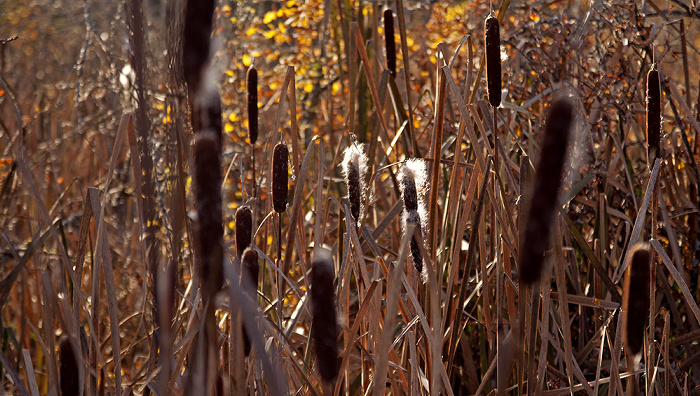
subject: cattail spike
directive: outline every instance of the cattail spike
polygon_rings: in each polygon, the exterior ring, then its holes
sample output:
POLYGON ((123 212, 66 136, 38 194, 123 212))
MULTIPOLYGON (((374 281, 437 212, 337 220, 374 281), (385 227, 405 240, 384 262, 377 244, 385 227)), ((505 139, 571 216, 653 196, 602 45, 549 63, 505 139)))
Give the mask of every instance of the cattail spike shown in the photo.
POLYGON ((344 151, 344 158, 342 164, 342 172, 345 178, 352 215, 357 223, 360 221, 364 214, 364 204, 366 187, 365 178, 368 166, 368 159, 364 152, 364 145, 353 143, 344 151))
POLYGON ((498 107, 501 102, 501 70, 500 47, 500 40, 499 23, 497 17, 490 16, 486 19, 484 31, 485 36, 486 56, 487 84, 487 91, 490 104, 494 107, 498 107))
POLYGON ((549 243, 550 227, 558 206, 558 192, 562 183, 565 157, 571 128, 574 118, 574 108, 572 103, 567 99, 562 98, 555 101, 550 108, 545 127, 544 138, 540 157, 536 170, 536 176, 525 224, 521 238, 519 275, 520 281, 526 284, 532 284, 541 277, 544 255, 549 243))
MULTIPOLYGON (((414 235, 410 241, 410 250, 413 262, 416 269, 421 274, 423 270, 423 260, 418 243, 414 235)), ((419 235, 423 235, 420 216, 419 216, 417 211, 410 211, 407 216, 406 221, 406 228, 409 224, 413 224, 417 228, 419 235)))
MULTIPOLYGON (((247 293, 255 300, 259 275, 259 267, 257 251, 249 247, 243 253, 241 257, 242 266, 241 283, 244 290, 247 293)), ((244 351, 246 356, 249 355, 251 348, 250 340, 244 327, 243 331, 244 339, 244 351)))
POLYGON ((203 132, 195 137, 194 154, 194 164, 195 206, 197 214, 196 231, 198 245, 197 254, 197 262, 203 290, 212 295, 218 291, 223 285, 223 227, 221 185, 221 167, 218 142, 214 132, 203 132))
POLYGON ((235 218, 235 229, 237 253, 240 258, 244 251, 251 243, 252 237, 252 230, 253 226, 251 209, 247 206, 242 206, 236 211, 235 218))
POLYGON ((327 383, 332 383, 338 375, 338 326, 336 312, 334 291, 335 271, 331 253, 327 249, 319 248, 314 253, 311 272, 310 292, 312 308, 312 337, 315 349, 316 359, 321 378, 327 383))
POLYGON ((255 145, 258 135, 258 74, 255 67, 251 66, 247 73, 247 100, 249 124, 249 140, 251 145, 255 145))
POLYGON ((647 154, 648 168, 652 168, 656 158, 660 158, 661 111, 661 98, 659 72, 654 66, 647 74, 647 97, 646 110, 647 132, 647 154))
POLYGON ((59 341, 59 354, 58 358, 59 362, 59 383, 60 391, 62 396, 79 396, 79 369, 75 352, 68 336, 64 334, 59 341))
MULTIPOLYGON (((400 186, 404 203, 404 210, 402 216, 402 232, 405 234, 408 224, 415 224, 418 229, 420 235, 424 238, 427 225, 427 211, 424 197, 427 187, 427 172, 424 160, 411 159, 407 161, 401 169, 399 176, 400 186)), ((411 257, 416 268, 423 276, 423 259, 421 255, 417 240, 413 236, 410 241, 411 257)))
POLYGON ((288 201, 288 164, 289 152, 286 144, 282 143, 278 143, 274 148, 272 170, 273 170, 272 181, 272 193, 273 207, 276 213, 281 213, 285 212, 288 201))
POLYGON ((395 39, 393 18, 393 14, 391 9, 386 9, 383 14, 384 20, 385 47, 386 51, 387 64, 387 68, 394 76, 396 73, 396 52, 395 39))
POLYGON ((645 330, 647 326, 650 300, 651 253, 649 247, 645 244, 639 243, 633 247, 628 255, 628 263, 624 281, 622 317, 623 323, 623 338, 626 351, 633 356, 638 354, 642 350, 645 330))
POLYGON ((192 94, 198 91, 201 79, 204 71, 209 60, 211 35, 213 24, 213 18, 215 7, 215 0, 187 0, 185 8, 183 36, 183 51, 182 55, 183 65, 183 74, 188 87, 188 91, 192 94))

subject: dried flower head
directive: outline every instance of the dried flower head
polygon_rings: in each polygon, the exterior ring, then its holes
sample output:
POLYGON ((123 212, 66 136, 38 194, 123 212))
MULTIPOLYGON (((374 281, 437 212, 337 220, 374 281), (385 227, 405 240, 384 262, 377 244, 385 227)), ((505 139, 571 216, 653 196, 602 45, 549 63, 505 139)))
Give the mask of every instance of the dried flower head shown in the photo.
POLYGON ((244 206, 238 208, 235 215, 235 230, 237 253, 239 257, 242 255, 244 250, 251 244, 252 238, 252 230, 253 226, 252 217, 252 213, 249 207, 244 205, 244 206))
POLYGON ((486 19, 484 29, 486 52, 487 89, 490 104, 494 107, 499 107, 501 100, 501 70, 500 47, 500 32, 498 19, 494 16, 490 16, 486 19))
POLYGON ((364 214, 364 204, 366 193, 366 186, 365 179, 368 166, 368 159, 364 152, 364 145, 353 143, 344 151, 344 158, 341 165, 343 174, 344 175, 348 191, 348 196, 352 215, 357 223, 361 220, 364 214))
POLYGON ((249 125, 249 141, 252 146, 257 141, 258 133, 258 74, 255 67, 251 66, 247 73, 247 102, 249 125))
POLYGON ((58 358, 59 362, 59 383, 60 391, 62 396, 79 396, 79 369, 77 359, 77 354, 75 353, 69 337, 67 335, 63 335, 60 340, 59 345, 59 354, 58 358))
POLYGON ((648 320, 650 300, 651 252, 648 245, 638 242, 627 255, 628 263, 624 281, 622 314, 623 326, 623 339, 626 351, 632 355, 637 355, 643 347, 644 335, 648 320))
POLYGON ((652 168, 655 160, 660 157, 661 114, 661 98, 659 72, 654 66, 647 74, 647 88, 646 92, 647 98, 646 107, 647 137, 647 159, 649 168, 652 168))
POLYGON ((396 55, 395 36, 394 29, 393 14, 391 9, 386 9, 383 13, 384 24, 385 44, 387 64, 387 68, 392 74, 396 75, 396 55))
MULTIPOLYGON (((402 214, 402 231, 405 235, 409 223, 415 224, 421 236, 425 238, 427 227, 427 212, 425 200, 425 194, 427 190, 427 173, 425 161, 416 159, 409 159, 402 167, 399 173, 399 178, 400 186, 404 203, 404 210, 402 214)), ((422 275, 425 281, 425 272, 423 266, 423 259, 420 254, 417 240, 413 236, 410 241, 411 255, 416 268, 422 275)))
POLYGON ((322 379, 327 383, 332 383, 338 375, 338 327, 336 313, 334 289, 335 271, 331 253, 327 249, 319 248, 314 252, 310 280, 310 292, 312 308, 312 337, 315 350, 317 365, 322 379))
POLYGON ((277 213, 281 213, 285 212, 288 201, 288 165, 289 151, 287 145, 283 143, 278 143, 274 148, 272 170, 272 192, 273 208, 277 213))

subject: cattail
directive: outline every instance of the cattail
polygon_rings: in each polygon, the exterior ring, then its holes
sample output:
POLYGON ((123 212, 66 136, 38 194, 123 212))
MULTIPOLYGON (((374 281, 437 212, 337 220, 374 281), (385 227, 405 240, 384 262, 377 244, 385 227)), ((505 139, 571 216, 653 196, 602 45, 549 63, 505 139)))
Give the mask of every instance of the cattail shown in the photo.
POLYGON ((347 186, 351 212, 356 222, 359 222, 364 213, 364 204, 366 187, 365 178, 368 166, 368 159, 364 152, 364 144, 352 143, 344 152, 344 158, 342 164, 342 170, 347 186))
POLYGON ((644 335, 648 317, 650 301, 651 252, 647 244, 638 243, 631 250, 627 256, 628 263, 624 281, 622 308, 623 332, 623 338, 626 351, 633 356, 638 354, 643 347, 644 335))
POLYGON ((197 219, 195 227, 198 245, 196 260, 203 290, 212 295, 223 286, 223 225, 221 187, 222 181, 218 142, 214 132, 204 132, 195 136, 194 153, 194 190, 197 219))
MULTIPOLYGON (((408 224, 416 224, 420 235, 425 238, 424 231, 426 230, 427 212, 424 198, 427 185, 427 172, 424 160, 411 159, 404 164, 399 174, 399 178, 403 201, 404 201, 404 210, 402 214, 402 229, 405 234, 408 224)), ((423 261, 417 241, 413 236, 410 241, 410 247, 412 259, 417 270, 423 274, 423 261)))
POLYGON ((209 60, 210 50, 210 39, 212 30, 215 5, 215 0, 188 0, 185 5, 185 9, 183 33, 183 51, 182 55, 183 65, 183 75, 188 86, 188 90, 192 93, 197 93, 203 72, 209 60))
POLYGON ((219 151, 221 155, 223 127, 222 126, 222 107, 220 95, 218 89, 212 84, 206 84, 198 94, 194 105, 192 114, 193 132, 198 133, 205 131, 213 132, 217 136, 219 151))
MULTIPOLYGON (((242 282, 241 282, 245 292, 249 294, 253 298, 255 298, 259 274, 258 252, 249 247, 243 252, 241 262, 242 260, 242 282)), ((244 327, 243 336, 244 334, 244 347, 245 355, 248 356, 251 349, 251 344, 247 332, 244 327)))
POLYGON ((278 143, 274 148, 272 170, 273 170, 272 179, 272 193, 273 207, 276 213, 281 213, 285 212, 288 200, 288 162, 289 152, 286 144, 282 143, 278 143))
POLYGON ((489 16, 486 20, 484 29, 486 52, 487 88, 488 96, 490 104, 494 107, 499 107, 501 100, 501 70, 500 47, 500 40, 499 23, 497 18, 493 16, 489 16))
POLYGON ((646 114, 647 128, 647 159, 649 168, 652 168, 656 158, 660 157, 661 108, 661 98, 659 73, 655 66, 647 73, 647 92, 646 114))
POLYGON ((557 209, 558 201, 558 192, 562 183, 564 161, 572 123, 574 118, 574 105, 567 99, 563 98, 555 101, 550 108, 545 127, 545 134, 540 157, 536 170, 536 177, 533 190, 530 195, 531 199, 523 233, 521 236, 519 276, 521 281, 526 284, 531 284, 540 278, 542 270, 544 252, 548 247, 551 223, 557 209))
POLYGON ((238 256, 242 256, 245 249, 251 244, 252 236, 252 212, 248 206, 242 206, 236 211, 235 218, 235 226, 236 244, 238 256))
POLYGON ((330 251, 319 247, 314 254, 310 279, 310 292, 312 308, 312 337, 315 348, 316 359, 321 378, 327 383, 332 383, 338 374, 338 347, 337 343, 338 331, 335 302, 334 289, 335 273, 333 261, 330 251))
POLYGON ((79 370, 75 352, 68 336, 64 334, 59 341, 59 368, 60 372, 59 381, 60 391, 62 396, 79 396, 79 370))
POLYGON ((387 68, 392 74, 396 75, 396 53, 395 40, 393 18, 393 14, 391 9, 386 9, 383 14, 384 20, 385 46, 386 50, 387 68))
POLYGON ((249 133, 249 140, 251 145, 254 145, 257 140, 258 134, 258 75, 256 68, 251 66, 247 73, 247 99, 248 111, 249 133))

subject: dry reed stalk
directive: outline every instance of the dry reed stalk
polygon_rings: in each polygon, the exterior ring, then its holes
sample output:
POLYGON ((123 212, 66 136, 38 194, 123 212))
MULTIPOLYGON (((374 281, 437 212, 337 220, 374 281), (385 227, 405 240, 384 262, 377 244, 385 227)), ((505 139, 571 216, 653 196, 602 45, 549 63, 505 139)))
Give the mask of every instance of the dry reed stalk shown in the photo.
POLYGON ((213 0, 188 0, 185 6, 182 61, 183 61, 183 74, 191 96, 198 91, 202 75, 209 60, 210 52, 210 40, 213 24, 213 17, 216 2, 213 0))
POLYGON ((386 56, 387 64, 387 68, 394 76, 396 73, 396 53, 395 38, 394 27, 393 14, 391 9, 386 9, 383 13, 384 24, 385 44, 386 56))
POLYGON ((253 222, 251 209, 247 206, 242 206, 236 211, 235 218, 235 232, 237 252, 238 256, 242 257, 244 250, 250 246, 252 239, 253 222))
POLYGON ((59 381, 60 394, 63 396, 78 396, 80 391, 79 380, 79 369, 76 356, 72 345, 69 336, 65 335, 61 337, 59 344, 59 354, 58 358, 59 362, 59 368, 60 372, 59 381))
POLYGON ((247 101, 249 129, 249 133, 248 135, 250 144, 255 146, 258 136, 258 74, 255 67, 251 66, 247 73, 247 101))
POLYGON ((484 34, 485 38, 486 54, 487 84, 487 88, 489 103, 494 107, 499 107, 501 100, 501 70, 500 47, 500 40, 499 23, 497 18, 493 16, 489 16, 485 21, 484 34))
POLYGON ((345 178, 348 191, 348 197, 352 215, 358 225, 364 215, 364 204, 366 193, 366 186, 365 181, 368 168, 368 159, 364 152, 364 144, 353 143, 344 151, 344 158, 342 164, 342 172, 345 178))
POLYGON ((272 169, 272 195, 274 212, 281 213, 285 212, 288 201, 288 193, 289 189, 288 184, 288 167, 289 151, 287 145, 284 143, 279 143, 274 147, 272 169))
MULTIPOLYGON (((257 285, 259 277, 259 270, 260 270, 257 251, 249 247, 242 253, 241 260, 242 265, 241 278, 242 276, 241 283, 244 290, 254 301, 257 291, 257 285)), ((244 348, 245 356, 249 355, 251 348, 250 340, 244 326, 243 330, 244 340, 244 348)))
POLYGON ((197 218, 195 231, 197 236, 196 262, 203 292, 211 297, 223 286, 223 225, 221 187, 221 170, 217 138, 213 132, 204 132, 196 136, 194 147, 194 190, 197 218))
POLYGON ((647 98, 646 107, 647 137, 647 161, 650 169, 653 165, 655 159, 660 157, 661 106, 661 99, 659 73, 654 64, 647 75, 647 88, 646 92, 647 98))
MULTIPOLYGON (((402 166, 398 177, 404 205, 404 210, 402 214, 402 232, 405 234, 409 223, 417 224, 421 235, 425 238, 425 231, 427 227, 427 211, 424 197, 427 187, 427 172, 425 162, 418 159, 410 159, 402 166)), ((412 238, 410 242, 411 254, 414 264, 424 280, 426 274, 423 267, 423 259, 418 248, 418 243, 412 238)))
POLYGON ((536 170, 537 172, 528 212, 523 233, 520 238, 520 258, 519 275, 520 281, 528 285, 533 283, 541 277, 544 253, 548 245, 552 220, 557 210, 558 200, 558 192, 562 183, 564 162, 571 128, 574 117, 574 106, 568 99, 562 98, 555 101, 551 106, 546 122, 542 149, 536 170))
POLYGON ((316 360, 320 375, 324 382, 333 383, 338 373, 338 347, 337 343, 338 331, 334 291, 335 271, 331 253, 326 249, 318 247, 314 254, 311 272, 310 293, 312 308, 312 337, 315 348, 316 360))

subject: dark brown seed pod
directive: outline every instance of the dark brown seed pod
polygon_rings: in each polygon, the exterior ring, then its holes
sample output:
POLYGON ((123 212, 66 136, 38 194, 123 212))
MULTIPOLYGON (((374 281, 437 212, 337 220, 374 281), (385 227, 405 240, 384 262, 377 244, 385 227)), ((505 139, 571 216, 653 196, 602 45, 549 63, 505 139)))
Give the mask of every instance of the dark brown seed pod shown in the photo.
POLYGON ((251 244, 253 223, 252 222, 252 212, 248 206, 242 206, 236 211, 235 218, 235 229, 237 253, 240 257, 242 255, 244 250, 251 244))
POLYGON ((274 148, 272 170, 273 170, 272 179, 272 193, 273 207, 276 213, 281 213, 285 212, 288 201, 288 162, 289 152, 286 144, 282 143, 278 143, 274 148))
POLYGON ((405 210, 409 212, 418 210, 418 197, 415 180, 415 176, 413 172, 408 171, 404 171, 401 176, 401 186, 402 196, 404 203, 405 210))
POLYGON ((348 191, 348 197, 350 204, 351 213, 356 222, 362 218, 364 210, 365 189, 365 178, 368 165, 368 159, 364 152, 364 144, 352 143, 344 152, 344 158, 341 165, 343 174, 345 177, 346 184, 348 191))
POLYGON ((661 122, 661 98, 659 72, 654 66, 647 74, 647 89, 646 93, 647 97, 646 110, 647 134, 647 155, 648 167, 652 169, 655 159, 660 157, 660 144, 661 122))
POLYGON ((500 40, 499 23, 497 18, 493 16, 489 16, 486 20, 484 29, 486 52, 487 89, 490 104, 494 107, 498 107, 501 102, 501 70, 500 47, 500 40))
POLYGON ((392 74, 396 75, 396 52, 395 39, 393 18, 393 14, 391 9, 386 9, 383 13, 384 23, 385 43, 387 63, 387 68, 392 74))
POLYGON ((526 284, 531 284, 540 278, 542 270, 544 252, 548 248, 551 222, 556 213, 558 202, 558 193, 562 183, 565 156, 571 128, 574 118, 574 105, 567 99, 563 98, 555 101, 551 106, 546 122, 544 139, 541 153, 536 170, 536 176, 533 190, 530 195, 531 199, 523 233, 521 237, 519 275, 520 281, 526 284))
MULTIPOLYGON (((414 235, 410 241, 410 246, 411 256, 415 267, 418 272, 422 274, 423 266, 423 260, 418 243, 418 241, 414 235)), ((419 235, 423 236, 423 231, 421 225, 421 220, 419 215, 417 211, 410 211, 406 219, 406 227, 410 224, 414 224, 417 230, 419 235)))
POLYGON ((75 353, 69 338, 67 335, 63 335, 60 340, 59 345, 59 385, 62 396, 79 396, 79 370, 75 353))
POLYGON ((627 256, 628 263, 624 281, 623 294, 622 321, 623 319, 623 338, 626 351, 632 355, 637 355, 641 350, 643 346, 645 330, 647 325, 648 319, 650 300, 651 253, 649 247, 645 244, 638 243, 631 250, 627 256))
POLYGON ((210 40, 213 24, 213 18, 215 6, 215 0, 187 0, 185 7, 183 34, 183 51, 182 55, 183 65, 183 74, 188 87, 188 91, 192 94, 198 91, 203 72, 209 60, 210 50, 210 40))
POLYGON ((212 297, 223 285, 223 224, 221 186, 222 181, 218 142, 214 132, 203 132, 195 137, 194 152, 194 184, 195 206, 197 214, 195 229, 197 238, 196 255, 196 262, 200 276, 202 289, 212 297))
POLYGON ((332 383, 338 375, 338 347, 337 343, 338 333, 334 291, 335 272, 332 257, 328 249, 318 248, 314 254, 311 272, 310 292, 312 308, 312 337, 315 349, 316 359, 321 378, 327 383, 332 383))
POLYGON ((257 140, 258 134, 258 74, 255 67, 251 66, 247 73, 247 98, 249 130, 249 140, 251 145, 254 145, 257 140))
MULTIPOLYGON (((259 275, 259 267, 257 251, 249 247, 243 252, 241 261, 242 263, 242 284, 244 291, 250 295, 255 300, 259 275)), ((250 354, 251 346, 247 332, 244 327, 243 336, 244 334, 244 351, 246 356, 250 354)))

